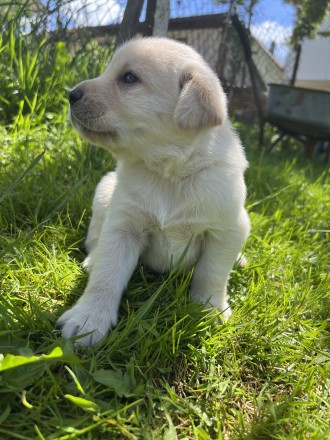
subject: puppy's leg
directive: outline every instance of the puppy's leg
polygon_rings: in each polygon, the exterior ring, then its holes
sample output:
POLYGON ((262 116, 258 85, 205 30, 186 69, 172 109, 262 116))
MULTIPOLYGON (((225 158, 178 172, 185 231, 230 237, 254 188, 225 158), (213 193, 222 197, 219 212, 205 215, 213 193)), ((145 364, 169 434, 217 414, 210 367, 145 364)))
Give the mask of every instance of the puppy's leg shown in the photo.
POLYGON ((83 263, 83 268, 88 272, 90 272, 92 267, 95 251, 97 244, 105 218, 107 209, 117 182, 117 176, 115 172, 110 172, 103 177, 97 186, 96 189, 93 201, 92 210, 93 211, 91 221, 88 230, 86 241, 85 243, 88 254, 83 263))
POLYGON ((75 305, 61 316, 57 323, 62 329, 63 338, 68 338, 89 333, 76 342, 86 346, 95 344, 106 335, 110 327, 117 324, 118 309, 123 292, 136 266, 145 242, 145 236, 137 226, 139 217, 132 212, 129 219, 129 212, 121 213, 117 210, 106 216, 95 252, 95 258, 89 280, 85 292, 75 305))
POLYGON ((229 276, 233 266, 236 261, 250 230, 250 226, 248 218, 245 212, 241 225, 228 231, 210 231, 206 233, 204 247, 200 258, 195 268, 192 281, 191 290, 191 298, 195 300, 216 308, 221 312, 224 319, 228 319, 231 315, 231 311, 227 299, 226 289, 229 276))

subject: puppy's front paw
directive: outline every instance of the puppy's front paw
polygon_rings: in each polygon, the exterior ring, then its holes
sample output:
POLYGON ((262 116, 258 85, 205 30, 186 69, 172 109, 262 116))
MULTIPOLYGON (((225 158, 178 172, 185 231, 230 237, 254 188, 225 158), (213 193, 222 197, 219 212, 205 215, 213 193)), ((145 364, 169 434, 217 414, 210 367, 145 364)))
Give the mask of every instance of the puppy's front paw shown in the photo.
POLYGON ((77 336, 87 334, 76 341, 75 344, 86 346, 95 345, 107 334, 110 327, 117 325, 117 314, 111 314, 107 308, 100 308, 92 304, 77 304, 62 315, 58 320, 56 324, 57 327, 61 328, 63 338, 68 339, 77 336))
POLYGON ((209 298, 205 292, 202 296, 199 292, 192 289, 190 293, 191 300, 197 302, 204 303, 207 309, 212 308, 216 311, 217 309, 221 314, 221 318, 219 318, 219 322, 225 322, 229 319, 232 314, 231 309, 226 299, 223 298, 220 300, 217 295, 209 295, 209 298))

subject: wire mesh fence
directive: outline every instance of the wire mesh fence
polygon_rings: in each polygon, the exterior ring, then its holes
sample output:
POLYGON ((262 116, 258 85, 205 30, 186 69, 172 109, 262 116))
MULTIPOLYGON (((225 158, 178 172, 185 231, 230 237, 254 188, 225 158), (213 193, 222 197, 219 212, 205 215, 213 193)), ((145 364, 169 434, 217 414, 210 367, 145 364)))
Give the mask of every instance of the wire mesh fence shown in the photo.
MULTIPOLYGON (((251 101, 251 80, 248 73, 241 43, 230 19, 232 13, 236 13, 243 24, 249 29, 252 52, 259 88, 262 96, 268 83, 288 83, 291 77, 295 54, 288 46, 291 30, 288 22, 278 25, 266 19, 265 12, 258 2, 252 1, 245 6, 240 5, 233 8, 234 2, 217 2, 213 0, 170 0, 171 12, 167 35, 192 46, 202 55, 218 74, 228 94, 231 112, 245 120, 252 120, 255 115, 255 107, 251 101)), ((0 30, 4 30, 13 22, 19 23, 18 32, 25 36, 33 36, 34 41, 46 40, 45 44, 53 45, 61 41, 65 43, 72 54, 85 50, 92 40, 110 49, 115 47, 127 3, 125 0, 19 0, 0 5, 0 30)), ((137 33, 146 35, 145 23, 147 11, 147 0, 142 7, 137 33)))

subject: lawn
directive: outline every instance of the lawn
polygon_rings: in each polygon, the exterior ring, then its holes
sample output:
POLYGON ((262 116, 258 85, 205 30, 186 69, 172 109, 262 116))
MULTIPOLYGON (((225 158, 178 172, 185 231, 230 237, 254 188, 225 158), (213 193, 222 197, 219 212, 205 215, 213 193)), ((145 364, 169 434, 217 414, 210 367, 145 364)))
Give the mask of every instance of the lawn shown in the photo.
POLYGON ((3 355, 0 371, 0 439, 235 439, 330 439, 330 354, 329 350, 330 282, 329 278, 330 230, 330 179, 328 167, 323 161, 310 162, 302 158, 300 145, 285 145, 268 155, 260 155, 255 128, 238 126, 251 164, 246 177, 248 189, 247 207, 252 221, 252 233, 246 245, 245 254, 249 261, 245 268, 233 268, 229 289, 233 315, 227 324, 217 325, 213 315, 190 302, 187 294, 191 273, 171 272, 168 277, 158 276, 139 266, 122 300, 119 324, 97 349, 74 351, 72 341, 64 341, 54 326, 56 319, 82 294, 87 278, 81 267, 84 256, 84 240, 91 213, 90 207, 95 185, 103 174, 115 166, 110 155, 83 142, 63 119, 59 122, 16 130, 1 128, 0 229, 1 233, 0 254, 1 288, 0 351, 3 355))

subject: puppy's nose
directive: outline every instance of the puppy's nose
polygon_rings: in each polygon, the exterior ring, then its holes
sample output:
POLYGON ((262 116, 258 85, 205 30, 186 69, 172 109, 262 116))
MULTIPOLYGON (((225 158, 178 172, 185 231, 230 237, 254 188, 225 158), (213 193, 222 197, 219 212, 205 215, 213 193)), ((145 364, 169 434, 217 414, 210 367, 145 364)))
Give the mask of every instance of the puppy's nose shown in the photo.
POLYGON ((73 104, 82 98, 84 94, 84 92, 82 88, 77 87, 77 88, 72 89, 69 94, 69 100, 70 104, 73 104))

